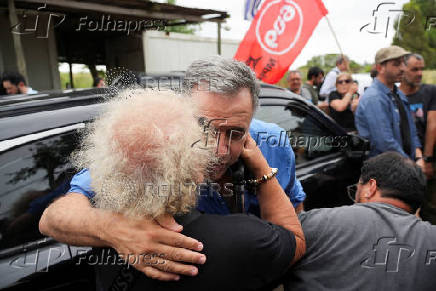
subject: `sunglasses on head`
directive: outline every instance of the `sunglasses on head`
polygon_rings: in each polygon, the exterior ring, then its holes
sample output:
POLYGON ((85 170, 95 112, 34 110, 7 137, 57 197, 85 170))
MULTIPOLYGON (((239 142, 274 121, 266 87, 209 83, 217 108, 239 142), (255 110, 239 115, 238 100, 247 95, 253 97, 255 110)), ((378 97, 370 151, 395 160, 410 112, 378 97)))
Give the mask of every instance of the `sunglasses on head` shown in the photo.
POLYGON ((352 82, 352 80, 351 79, 348 79, 344 80, 340 80, 336 82, 339 84, 344 84, 344 83, 348 84, 352 82))

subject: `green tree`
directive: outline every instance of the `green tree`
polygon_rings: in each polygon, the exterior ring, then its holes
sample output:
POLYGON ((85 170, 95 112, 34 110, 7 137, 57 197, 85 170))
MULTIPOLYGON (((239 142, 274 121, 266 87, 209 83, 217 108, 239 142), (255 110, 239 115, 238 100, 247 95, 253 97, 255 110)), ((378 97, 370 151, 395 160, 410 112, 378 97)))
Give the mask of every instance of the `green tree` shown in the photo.
POLYGON ((410 3, 403 4, 403 10, 416 17, 411 23, 411 18, 407 17, 403 17, 401 20, 397 20, 394 25, 396 32, 393 41, 393 45, 398 45, 412 52, 421 54, 425 59, 427 68, 436 69, 436 58, 433 57, 436 55, 436 28, 429 25, 430 20, 436 18, 436 1, 422 0, 411 0, 410 3), (400 21, 399 26, 398 21, 400 21))
MULTIPOLYGON (((302 75, 303 82, 306 82, 307 77, 307 73, 310 67, 317 66, 321 68, 326 74, 332 69, 336 66, 336 61, 338 54, 327 54, 323 55, 313 56, 305 65, 298 68, 302 75)), ((350 60, 350 69, 351 73, 356 73, 369 72, 371 68, 371 64, 363 63, 365 64, 361 65, 353 60, 350 60)), ((287 77, 289 73, 286 73, 279 82, 276 83, 276 85, 284 88, 288 87, 287 77)))
MULTIPOLYGON (((200 30, 200 26, 199 24, 195 25, 185 25, 187 24, 179 25, 170 25, 178 22, 169 20, 168 23, 169 25, 165 27, 164 31, 167 32, 172 32, 188 34, 194 34, 199 28, 200 30)), ((167 0, 167 3, 172 5, 176 5, 176 0, 167 0)))
MULTIPOLYGON (((325 55, 321 55, 315 56, 310 59, 305 66, 298 68, 302 70, 305 69, 309 70, 308 69, 313 66, 317 66, 324 70, 325 74, 326 73, 336 66, 336 60, 339 54, 327 54, 325 55)), ((350 60, 350 69, 352 73, 355 73, 362 72, 366 71, 366 68, 355 61, 354 60, 350 60)))

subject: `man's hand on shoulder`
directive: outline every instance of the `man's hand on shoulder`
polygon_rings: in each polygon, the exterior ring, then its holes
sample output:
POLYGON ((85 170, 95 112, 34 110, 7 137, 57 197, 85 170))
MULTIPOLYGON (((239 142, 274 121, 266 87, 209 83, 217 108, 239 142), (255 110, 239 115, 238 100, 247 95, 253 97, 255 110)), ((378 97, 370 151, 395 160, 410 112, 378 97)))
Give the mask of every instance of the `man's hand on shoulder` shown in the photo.
POLYGON ((101 209, 93 208, 87 197, 79 193, 69 193, 53 202, 44 212, 39 223, 40 232, 64 243, 74 245, 104 247, 112 247, 123 257, 136 258, 136 262, 133 266, 144 273, 149 277, 161 280, 175 280, 179 278, 178 274, 194 276, 199 272, 195 266, 181 263, 202 264, 206 259, 205 255, 198 253, 203 247, 201 243, 180 233, 182 226, 178 225, 171 216, 162 216, 155 219, 145 218, 129 218, 117 213, 101 209), (159 254, 159 264, 152 264, 144 259, 159 254))
POLYGON ((171 216, 167 215, 159 217, 155 219, 145 218, 129 218, 119 214, 114 214, 113 221, 108 223, 108 228, 104 233, 104 238, 119 254, 136 268, 144 273, 149 277, 155 279, 168 281, 180 279, 178 274, 190 276, 194 276, 198 274, 198 269, 192 265, 187 265, 183 263, 202 264, 206 261, 205 255, 197 252, 203 250, 203 245, 193 238, 187 237, 180 233, 182 226, 178 225, 171 216))

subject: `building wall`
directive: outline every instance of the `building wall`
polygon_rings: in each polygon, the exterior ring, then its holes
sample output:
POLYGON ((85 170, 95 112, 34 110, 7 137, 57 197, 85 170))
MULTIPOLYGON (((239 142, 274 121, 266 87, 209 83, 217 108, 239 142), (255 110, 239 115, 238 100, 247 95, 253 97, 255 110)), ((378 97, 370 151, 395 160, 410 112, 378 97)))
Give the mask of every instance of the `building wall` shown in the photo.
MULTIPOLYGON (((106 64, 108 69, 115 67, 122 67, 132 71, 151 73, 167 73, 171 71, 184 71, 191 62, 201 57, 217 54, 217 38, 200 37, 193 35, 174 33, 167 34, 161 31, 147 31, 141 36, 132 35, 128 36, 116 36, 105 39, 104 45, 106 52, 106 64)), ((29 86, 37 90, 60 89, 60 77, 58 69, 58 58, 55 35, 52 26, 48 38, 38 38, 34 35, 21 35, 22 44, 25 56, 29 86)), ((10 29, 0 29, 0 73, 6 71, 17 71, 16 57, 12 35, 10 29)), ((238 41, 222 39, 222 55, 226 57, 233 57, 239 45, 238 41)), ((6 11, 0 11, 0 28, 10 28, 9 18, 6 11)))
POLYGON ((142 38, 134 35, 122 36, 109 38, 105 40, 106 56, 106 65, 108 69, 115 67, 121 67, 130 70, 130 71, 143 72, 145 71, 144 63, 143 46, 142 38))
MULTIPOLYGON (((166 73, 172 71, 184 71, 189 65, 193 61, 199 58, 217 54, 217 38, 208 38, 187 34, 173 33, 167 34, 161 31, 145 31, 143 35, 145 63, 146 73, 166 73)), ((221 50, 222 56, 232 58, 236 52, 239 45, 239 41, 229 40, 222 39, 221 50)))
MULTIPOLYGON (((21 35, 21 39, 26 63, 28 80, 27 81, 28 85, 34 89, 39 90, 60 89, 60 78, 58 68, 56 44, 52 26, 48 38, 37 38, 34 34, 25 35, 21 35)), ((12 34, 10 30, 10 24, 8 14, 4 11, 0 11, 0 40, 0 72, 9 71, 18 71, 15 51, 12 34)))

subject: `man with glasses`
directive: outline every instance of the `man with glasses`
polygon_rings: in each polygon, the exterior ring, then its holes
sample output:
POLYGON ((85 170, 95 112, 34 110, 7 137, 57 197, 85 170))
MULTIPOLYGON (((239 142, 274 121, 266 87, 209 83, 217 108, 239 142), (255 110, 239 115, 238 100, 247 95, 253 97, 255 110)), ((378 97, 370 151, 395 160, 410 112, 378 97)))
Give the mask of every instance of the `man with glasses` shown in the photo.
MULTIPOLYGON (((295 157, 288 143, 279 142, 284 130, 276 125, 253 119, 253 115, 258 103, 259 85, 253 72, 244 63, 216 56, 195 61, 187 69, 183 86, 186 95, 190 96, 199 108, 198 120, 205 126, 209 124, 216 129, 218 144, 216 152, 219 161, 216 165, 212 179, 215 183, 209 195, 200 195, 197 208, 202 213, 226 215, 243 208, 243 212, 261 216, 258 200, 261 191, 270 191, 265 188, 258 188, 257 193, 245 191, 242 195, 226 195, 229 183, 233 184, 241 166, 249 160, 254 151, 243 151, 250 141, 257 141, 263 157, 255 159, 258 163, 248 163, 246 170, 252 173, 252 179, 262 183, 264 177, 274 176, 295 207, 300 206, 306 196, 295 174, 295 157), (259 136, 268 136, 268 140, 259 139, 259 136), (262 163, 264 157, 269 167, 262 163)), ((199 253, 203 248, 202 243, 178 233, 175 239, 167 245, 160 242, 182 230, 182 226, 178 225, 171 216, 159 217, 155 220, 145 219, 139 224, 127 219, 119 220, 117 215, 108 211, 102 213, 90 206, 93 193, 89 171, 85 169, 78 173, 71 181, 71 188, 65 197, 61 197, 46 209, 40 221, 40 231, 62 242, 74 245, 100 246, 126 250, 134 256, 151 249, 156 253, 167 252, 169 264, 152 266, 134 266, 150 277, 161 280, 177 280, 179 274, 195 276, 199 273, 192 264, 203 264, 207 258, 199 253), (192 268, 197 271, 191 273, 192 268)))
POLYGON ((421 144, 418 138, 415 125, 411 115, 409 105, 406 97, 397 87, 395 83, 401 81, 404 71, 404 56, 409 53, 402 48, 397 46, 393 46, 380 49, 376 54, 375 58, 376 68, 378 72, 377 76, 360 99, 355 115, 355 124, 359 134, 370 141, 370 156, 374 156, 387 151, 395 151, 416 161, 419 166, 424 166, 421 144))
POLYGON ((358 183, 348 188, 350 196, 356 203, 350 206, 316 209, 299 214, 306 240, 307 249, 304 257, 289 271, 285 290, 433 290, 436 285, 436 227, 418 218, 415 214, 423 202, 425 187, 425 178, 421 170, 413 161, 395 152, 386 152, 366 161, 361 170, 361 175, 358 183))

